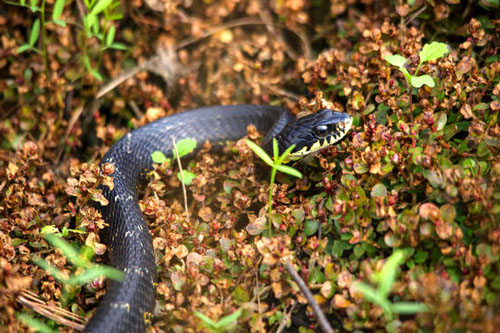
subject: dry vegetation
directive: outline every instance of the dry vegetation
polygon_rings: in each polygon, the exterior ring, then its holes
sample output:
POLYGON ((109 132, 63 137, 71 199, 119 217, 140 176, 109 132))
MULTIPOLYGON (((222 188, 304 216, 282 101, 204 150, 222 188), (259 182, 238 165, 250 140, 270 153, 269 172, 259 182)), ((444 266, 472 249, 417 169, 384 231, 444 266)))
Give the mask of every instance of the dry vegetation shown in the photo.
POLYGON ((28 329, 16 316, 24 312, 62 331, 71 329, 18 303, 24 289, 37 293, 50 308, 62 307, 87 320, 105 291, 101 280, 79 287, 62 285, 30 260, 37 254, 69 276, 76 271, 64 255, 44 241, 43 233, 58 232, 88 257, 89 248, 97 261, 106 262, 106 246, 100 242, 99 232, 106 224, 88 202, 102 199, 96 184, 112 181, 95 166, 110 145, 134 127, 175 112, 204 105, 244 103, 279 104, 296 112, 316 109, 324 103, 352 114, 355 126, 345 141, 295 165, 306 176, 301 180, 281 175, 275 188, 273 224, 277 233, 270 239, 261 236, 267 220, 268 171, 242 141, 229 145, 225 155, 215 156, 206 150, 184 166, 197 176, 187 188, 191 221, 187 223, 176 167, 164 164, 156 168, 140 203, 153 235, 159 279, 152 331, 199 332, 204 326, 195 311, 217 320, 241 308, 241 315, 228 329, 239 332, 313 332, 319 329, 309 306, 280 260, 290 258, 335 329, 459 332, 493 332, 500 323, 500 131, 500 23, 498 1, 419 1, 291 0, 273 1, 239 0, 172 1, 150 0, 123 1, 116 9, 99 13, 97 23, 106 36, 115 29, 114 45, 85 32, 84 20, 90 13, 83 0, 67 1, 60 18, 66 25, 50 22, 56 0, 44 1, 46 19, 29 50, 20 53, 18 48, 30 41, 36 18, 41 18, 41 12, 10 4, 15 1, 2 1, 0 12, 0 324, 10 332, 28 329), (396 277, 389 300, 426 304, 429 312, 388 317, 353 286, 357 280, 369 283, 395 249, 406 249, 407 256, 396 277), (435 40, 446 43, 450 51, 444 57, 424 64, 419 71, 434 78, 435 86, 408 90, 404 75, 383 58, 396 53, 408 58, 407 70, 414 74, 423 45, 435 40), (102 84, 133 68, 139 70, 94 102, 102 84), (112 13, 124 14, 113 21, 112 13))

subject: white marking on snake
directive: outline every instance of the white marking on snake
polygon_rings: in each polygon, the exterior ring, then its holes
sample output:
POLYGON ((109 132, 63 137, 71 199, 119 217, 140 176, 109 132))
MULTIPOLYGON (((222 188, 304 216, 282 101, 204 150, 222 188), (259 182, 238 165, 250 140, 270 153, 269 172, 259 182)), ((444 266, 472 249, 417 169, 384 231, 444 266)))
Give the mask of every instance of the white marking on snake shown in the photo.
POLYGON ((131 133, 128 133, 126 136, 127 139, 126 144, 126 150, 128 154, 131 154, 131 141, 132 137, 131 133))
POLYGON ((130 304, 128 303, 110 303, 111 308, 117 308, 126 309, 127 312, 130 312, 130 304))

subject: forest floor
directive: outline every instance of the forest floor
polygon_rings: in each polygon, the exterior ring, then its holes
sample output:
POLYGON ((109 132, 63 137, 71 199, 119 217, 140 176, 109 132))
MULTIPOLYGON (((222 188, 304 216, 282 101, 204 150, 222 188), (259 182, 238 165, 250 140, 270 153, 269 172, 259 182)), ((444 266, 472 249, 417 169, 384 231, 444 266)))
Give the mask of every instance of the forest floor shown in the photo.
MULTIPOLYGON (((164 116, 201 106, 227 104, 268 104, 284 106, 296 114, 326 107, 350 113, 354 126, 344 140, 294 165, 304 176, 300 179, 279 173, 275 186, 269 184, 270 171, 242 140, 229 144, 224 154, 211 154, 207 148, 183 166, 193 178, 186 181, 188 220, 176 163, 163 163, 154 169, 139 204, 150 226, 158 272, 156 304, 150 331, 199 332, 319 332, 317 316, 285 266, 289 261, 310 290, 334 330, 386 331, 493 332, 500 323, 500 13, 498 0, 465 1, 455 0, 416 1, 296 0, 270 1, 249 0, 159 1, 79 0, 1 1, 0 16, 0 325, 9 332, 26 331, 29 326, 45 331, 81 330, 106 292, 104 278, 81 279, 81 275, 107 262, 107 249, 98 234, 106 225, 90 201, 105 201, 96 185, 110 180, 100 175, 97 164, 112 144, 133 129, 164 116), (269 186, 273 188, 272 237, 266 237, 269 186)), ((249 129, 249 138, 258 141, 259 135, 249 129)))

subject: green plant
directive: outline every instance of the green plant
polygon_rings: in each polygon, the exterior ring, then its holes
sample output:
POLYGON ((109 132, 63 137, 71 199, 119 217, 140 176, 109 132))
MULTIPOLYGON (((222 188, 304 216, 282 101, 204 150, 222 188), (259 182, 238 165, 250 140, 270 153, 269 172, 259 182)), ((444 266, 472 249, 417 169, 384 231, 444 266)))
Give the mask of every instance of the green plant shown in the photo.
MULTIPOLYGON (((126 45, 115 41, 116 28, 112 21, 120 20, 124 17, 119 9, 120 0, 83 0, 88 12, 83 18, 83 26, 84 36, 80 39, 82 44, 81 49, 83 53, 81 58, 86 70, 99 80, 103 79, 98 70, 102 57, 102 52, 108 49, 126 50, 126 45), (88 46, 89 42, 92 38, 96 38, 101 42, 97 54, 97 64, 94 68, 91 63, 91 59, 88 46)), ((40 4, 38 0, 30 0, 28 4, 25 0, 21 0, 17 3, 3 0, 8 4, 15 5, 27 8, 34 14, 39 13, 39 17, 33 22, 28 42, 21 45, 17 50, 18 53, 29 51, 34 51, 42 56, 45 72, 48 77, 47 43, 46 28, 47 24, 56 24, 64 27, 67 23, 60 18, 66 3, 66 0, 55 0, 52 10, 52 19, 46 22, 46 0, 42 0, 40 4), (35 46, 40 36, 41 30, 41 50, 35 46)))
POLYGON ((93 281, 97 278, 103 276, 110 279, 121 281, 124 277, 124 273, 117 269, 105 265, 95 264, 91 262, 92 256, 92 252, 91 248, 84 246, 79 251, 60 237, 53 234, 45 234, 44 239, 54 247, 60 250, 66 258, 70 261, 72 265, 76 267, 75 273, 68 277, 58 269, 50 264, 45 260, 39 257, 33 257, 32 261, 37 265, 43 269, 50 275, 64 286, 65 298, 68 299, 68 295, 80 287, 93 281))
POLYGON ((427 74, 418 76, 418 73, 420 68, 424 62, 435 60, 444 56, 448 51, 446 44, 438 42, 433 42, 430 44, 425 44, 419 54, 420 60, 414 75, 409 73, 405 66, 408 59, 398 54, 393 55, 389 55, 384 58, 390 64, 397 67, 404 75, 406 82, 408 91, 410 94, 410 116, 413 121, 412 104, 412 87, 419 88, 426 85, 432 88, 435 86, 435 82, 433 78, 427 74))
MULTIPOLYGON (((380 272, 374 274, 370 277, 373 282, 378 284, 377 289, 365 283, 358 281, 354 283, 354 287, 360 291, 368 301, 372 302, 379 306, 383 309, 386 319, 391 322, 394 317, 394 314, 412 314, 429 311, 425 304, 406 302, 400 302, 392 303, 388 298, 397 274, 398 267, 404 262, 408 255, 409 251, 405 250, 396 250, 387 260, 380 272)), ((391 326, 387 328, 390 330, 391 326)))
MULTIPOLYGON (((178 154, 179 152, 179 159, 191 153, 195 149, 197 144, 196 140, 187 138, 189 139, 183 139, 176 143, 178 154)), ((166 157, 161 151, 157 151, 153 152, 151 156, 154 163, 161 164, 165 162, 170 163, 177 158, 175 150, 172 152, 173 156, 172 159, 166 157)), ((196 176, 196 174, 186 170, 181 169, 177 174, 179 181, 184 180, 184 185, 190 185, 192 181, 196 176)))
POLYGON ((254 153, 260 157, 265 163, 271 167, 271 173, 269 194, 268 209, 268 231, 270 236, 272 232, 272 213, 273 193, 273 189, 276 175, 277 171, 279 171, 298 178, 302 178, 302 174, 297 170, 289 166, 283 165, 286 161, 286 157, 288 156, 295 146, 296 145, 292 145, 285 150, 281 156, 279 156, 279 150, 277 140, 273 138, 273 159, 259 146, 250 140, 246 140, 246 142, 250 148, 254 151, 254 153))
POLYGON ((48 76, 47 46, 46 29, 47 24, 53 23, 64 27, 67 23, 59 18, 64 8, 65 0, 57 0, 55 1, 52 13, 52 20, 47 22, 46 19, 46 1, 44 0, 38 6, 38 0, 30 0, 28 5, 25 0, 20 0, 19 3, 5 1, 6 3, 28 8, 33 13, 40 13, 40 18, 35 19, 32 25, 28 43, 22 44, 17 50, 18 54, 27 51, 34 51, 42 56, 45 74, 48 76), (41 42, 42 46, 42 50, 38 49, 35 45, 38 40, 40 33, 40 28, 42 33, 41 42))
POLYGON ((211 332, 214 333, 219 333, 226 332, 231 329, 233 325, 237 322, 237 319, 242 315, 242 309, 238 309, 233 313, 222 318, 219 321, 215 322, 211 319, 205 315, 199 312, 195 312, 194 315, 201 319, 203 326, 211 332))
POLYGON ((408 86, 419 88, 423 86, 424 84, 430 87, 434 87, 435 83, 431 76, 425 75, 418 76, 419 69, 424 62, 429 61, 435 60, 442 57, 449 52, 446 44, 438 42, 433 42, 430 44, 425 44, 423 48, 419 53, 420 60, 414 75, 409 73, 405 66, 407 59, 400 55, 390 55, 385 57, 385 60, 392 65, 397 66, 400 71, 404 74, 408 86))
POLYGON ((51 328, 41 321, 37 319, 34 318, 26 313, 21 313, 17 315, 17 318, 33 329, 40 333, 52 333, 57 331, 51 329, 51 328))
POLYGON ((123 13, 119 10, 120 0, 84 0, 85 5, 87 8, 87 13, 83 18, 83 29, 85 34, 85 38, 83 38, 83 53, 82 58, 85 68, 96 78, 100 80, 103 79, 98 70, 102 57, 102 52, 109 49, 127 50, 125 45, 114 41, 116 32, 116 29, 112 22, 123 18, 123 13), (92 67, 87 45, 89 39, 96 37, 100 42, 97 63, 97 67, 92 67))

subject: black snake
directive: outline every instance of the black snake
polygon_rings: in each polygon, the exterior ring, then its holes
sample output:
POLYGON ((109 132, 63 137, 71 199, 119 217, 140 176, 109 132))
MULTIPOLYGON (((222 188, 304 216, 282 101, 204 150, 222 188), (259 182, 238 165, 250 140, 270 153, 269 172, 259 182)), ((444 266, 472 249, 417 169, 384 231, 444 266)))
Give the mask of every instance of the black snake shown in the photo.
POLYGON ((161 151, 167 156, 172 156, 172 138, 176 141, 186 138, 196 139, 199 148, 208 140, 216 148, 227 141, 240 139, 247 134, 247 126, 252 123, 262 133, 266 133, 262 146, 269 151, 273 137, 277 137, 280 153, 292 144, 297 144, 290 157, 297 159, 306 154, 339 141, 351 127, 351 117, 345 113, 325 109, 296 120, 290 113, 279 107, 259 105, 224 106, 207 107, 184 112, 163 118, 132 131, 112 146, 100 163, 113 163, 115 170, 113 174, 114 189, 110 191, 107 187, 102 187, 103 193, 109 201, 108 205, 99 207, 104 219, 110 225, 102 233, 103 240, 108 245, 111 265, 125 272, 125 279, 121 282, 111 281, 104 298, 86 327, 85 331, 98 333, 107 332, 143 332, 151 318, 154 305, 156 270, 151 237, 139 207, 137 190, 144 171, 151 169, 153 161, 151 156, 154 151, 161 151))

